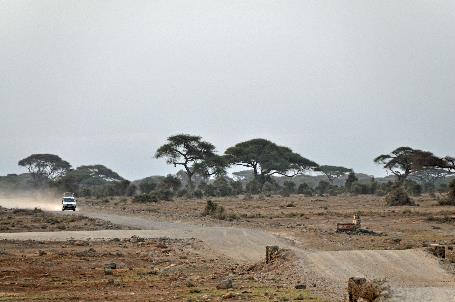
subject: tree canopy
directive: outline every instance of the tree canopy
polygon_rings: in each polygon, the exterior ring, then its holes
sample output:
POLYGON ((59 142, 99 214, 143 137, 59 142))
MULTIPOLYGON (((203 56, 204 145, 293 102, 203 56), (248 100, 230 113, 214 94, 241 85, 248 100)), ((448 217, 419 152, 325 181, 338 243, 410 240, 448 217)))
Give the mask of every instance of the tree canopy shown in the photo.
POLYGON ((130 182, 119 175, 119 174, 103 165, 98 164, 96 165, 84 165, 72 170, 68 171, 65 176, 60 178, 57 183, 62 189, 80 194, 84 191, 107 196, 108 195, 123 194, 130 182))
POLYGON ((178 134, 167 138, 167 143, 158 148, 155 154, 155 158, 165 158, 167 163, 176 166, 183 166, 188 178, 188 184, 190 189, 193 190, 193 175, 197 174, 205 176, 215 175, 221 175, 225 173, 226 163, 223 157, 216 154, 214 145, 208 142, 202 140, 201 136, 195 136, 187 134, 178 134))
POLYGON ((119 174, 103 165, 98 164, 96 165, 85 165, 81 166, 74 170, 68 172, 67 176, 75 178, 82 185, 99 185, 111 182, 118 182, 126 180, 119 175, 119 174))
POLYGON ((70 170, 71 166, 69 163, 58 156, 53 154, 33 154, 19 161, 17 165, 27 168, 28 171, 36 181, 54 181, 60 177, 64 175, 70 170))
POLYGON ((383 154, 374 159, 375 163, 382 164, 384 168, 388 170, 397 177, 398 183, 403 183, 406 178, 413 173, 415 173, 427 167, 435 167, 442 166, 445 164, 443 159, 435 156, 431 152, 415 149, 408 147, 400 147, 387 154, 383 154))
POLYGON ((334 180, 339 177, 354 171, 351 169, 340 166, 321 165, 317 168, 314 170, 320 172, 327 176, 328 179, 331 184, 334 180))
POLYGON ((261 178, 264 182, 268 176, 269 177, 276 174, 279 175, 291 177, 303 173, 308 170, 318 167, 316 163, 303 157, 299 154, 293 152, 289 147, 279 146, 272 142, 265 139, 258 138, 236 144, 235 146, 229 148, 225 151, 225 155, 229 162, 236 165, 252 168, 255 178, 261 178))

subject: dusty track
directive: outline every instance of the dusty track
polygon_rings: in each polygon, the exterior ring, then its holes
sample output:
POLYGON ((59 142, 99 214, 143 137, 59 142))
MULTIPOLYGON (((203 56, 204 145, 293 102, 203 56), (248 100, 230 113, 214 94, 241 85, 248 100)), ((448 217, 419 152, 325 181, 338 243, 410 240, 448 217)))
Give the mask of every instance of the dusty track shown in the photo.
MULTIPOLYGON (((127 238, 134 235, 146 238, 168 237, 171 238, 196 238, 203 241, 214 250, 239 261, 255 262, 260 260, 264 257, 266 245, 272 245, 287 246, 286 240, 277 237, 271 234, 258 230, 228 227, 208 227, 200 225, 195 225, 178 223, 158 222, 143 218, 102 213, 84 212, 85 216, 107 220, 115 224, 127 225, 141 230, 114 230, 92 231, 71 231, 47 232, 4 233, 0 234, 0 239, 35 240, 53 240, 58 241, 72 239, 78 240, 91 238, 92 239, 127 238)), ((67 215, 73 215, 73 213, 68 212, 67 215)))
POLYGON ((394 294, 392 301, 454 301, 455 293, 455 282, 453 277, 441 268, 435 258, 420 250, 358 250, 354 251, 328 251, 307 253, 304 259, 304 266, 308 276, 316 282, 323 282, 329 284, 336 284, 335 290, 342 293, 348 278, 354 276, 386 280, 393 286, 392 290, 394 294))

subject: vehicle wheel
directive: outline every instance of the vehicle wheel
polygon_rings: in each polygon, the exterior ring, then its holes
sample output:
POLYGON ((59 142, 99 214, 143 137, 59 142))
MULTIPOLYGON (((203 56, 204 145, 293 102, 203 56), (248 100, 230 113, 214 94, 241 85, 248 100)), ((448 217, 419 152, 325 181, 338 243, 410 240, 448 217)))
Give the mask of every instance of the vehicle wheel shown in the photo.
POLYGON ((74 211, 77 209, 73 208, 73 212, 74 211))

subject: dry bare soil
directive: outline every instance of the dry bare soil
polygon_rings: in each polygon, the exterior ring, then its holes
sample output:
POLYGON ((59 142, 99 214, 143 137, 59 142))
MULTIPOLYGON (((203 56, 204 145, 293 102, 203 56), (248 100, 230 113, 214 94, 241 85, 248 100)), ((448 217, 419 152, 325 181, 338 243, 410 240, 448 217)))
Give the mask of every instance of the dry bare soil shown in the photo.
POLYGON ((87 230, 124 229, 131 229, 131 227, 111 224, 111 222, 99 219, 76 215, 59 215, 55 213, 46 212, 38 208, 32 209, 9 209, 0 206, 0 233, 21 232, 27 232, 46 231, 50 232, 54 231, 71 230, 87 230))
POLYGON ((123 240, 117 239, 97 241, 67 241, 63 242, 17 241, 2 241, 0 252, 0 301, 61 301, 65 300, 86 301, 215 301, 233 300, 254 301, 319 301, 304 290, 294 289, 292 285, 299 277, 291 264, 294 260, 293 252, 286 252, 271 265, 258 264, 254 265, 240 264, 207 248, 201 241, 193 239, 145 239, 134 237, 123 240), (232 288, 216 288, 222 280, 232 279, 232 288))

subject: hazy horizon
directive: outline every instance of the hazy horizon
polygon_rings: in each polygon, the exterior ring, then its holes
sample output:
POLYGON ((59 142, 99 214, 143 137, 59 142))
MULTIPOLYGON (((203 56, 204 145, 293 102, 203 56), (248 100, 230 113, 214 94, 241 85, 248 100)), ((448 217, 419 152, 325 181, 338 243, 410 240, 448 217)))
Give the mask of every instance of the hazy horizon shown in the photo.
POLYGON ((0 1, 0 118, 1 138, 0 175, 25 172, 16 162, 33 153, 54 153, 74 165, 103 164, 131 180, 153 175, 175 173, 180 169, 153 158, 155 151, 171 134, 184 133, 199 135, 216 146, 219 152, 241 141, 260 137, 288 147, 319 164, 342 165, 363 173, 384 176, 386 171, 372 162, 376 156, 404 145, 431 151, 440 156, 455 155, 455 142, 450 135, 455 128, 455 2, 451 1, 240 1, 0 1))

